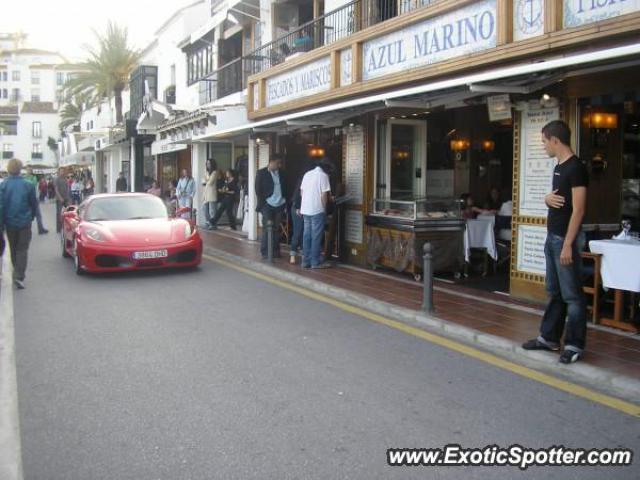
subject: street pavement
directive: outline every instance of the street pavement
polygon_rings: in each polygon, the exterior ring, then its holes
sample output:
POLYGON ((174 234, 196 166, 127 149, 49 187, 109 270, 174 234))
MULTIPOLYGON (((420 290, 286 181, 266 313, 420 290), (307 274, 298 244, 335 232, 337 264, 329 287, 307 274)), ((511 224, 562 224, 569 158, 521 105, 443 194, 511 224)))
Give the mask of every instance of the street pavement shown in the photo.
POLYGON ((206 260, 198 270, 77 277, 69 259, 62 259, 54 226, 52 205, 44 206, 49 235, 33 237, 26 290, 14 292, 18 386, 24 472, 27 480, 170 479, 464 479, 602 479, 640 479, 640 459, 627 467, 533 467, 523 472, 514 467, 391 467, 386 464, 387 448, 441 447, 452 442, 467 447, 523 445, 538 448, 560 445, 577 448, 640 448, 640 420, 626 414, 524 378, 237 271, 206 260))

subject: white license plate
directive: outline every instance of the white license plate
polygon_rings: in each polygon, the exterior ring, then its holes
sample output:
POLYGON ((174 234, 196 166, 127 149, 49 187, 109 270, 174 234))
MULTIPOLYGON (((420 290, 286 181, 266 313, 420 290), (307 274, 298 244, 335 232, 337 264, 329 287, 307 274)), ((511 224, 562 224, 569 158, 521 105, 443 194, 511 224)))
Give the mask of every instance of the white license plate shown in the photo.
POLYGON ((150 259, 165 258, 168 256, 168 252, 165 248, 165 250, 147 251, 133 252, 133 258, 137 260, 146 259, 150 259))

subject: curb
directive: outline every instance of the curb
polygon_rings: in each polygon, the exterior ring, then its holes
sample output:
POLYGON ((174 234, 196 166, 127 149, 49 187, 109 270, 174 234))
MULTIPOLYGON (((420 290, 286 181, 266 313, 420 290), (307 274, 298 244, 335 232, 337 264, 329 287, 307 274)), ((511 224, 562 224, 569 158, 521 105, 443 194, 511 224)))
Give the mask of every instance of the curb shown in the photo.
POLYGON ((520 344, 498 336, 485 333, 441 319, 417 310, 413 310, 377 300, 371 297, 340 288, 274 267, 268 264, 248 259, 212 247, 204 246, 204 253, 239 265, 252 270, 307 289, 353 306, 402 322, 416 326, 436 334, 476 346, 518 364, 573 382, 577 382, 599 391, 636 403, 640 397, 640 380, 613 373, 607 370, 580 362, 569 366, 560 364, 556 356, 543 352, 522 350, 520 344))
POLYGON ((13 299, 12 269, 9 252, 8 242, 4 256, 0 258, 2 262, 2 278, 0 284, 0 478, 4 480, 22 480, 23 476, 18 408, 17 381, 16 374, 13 299))

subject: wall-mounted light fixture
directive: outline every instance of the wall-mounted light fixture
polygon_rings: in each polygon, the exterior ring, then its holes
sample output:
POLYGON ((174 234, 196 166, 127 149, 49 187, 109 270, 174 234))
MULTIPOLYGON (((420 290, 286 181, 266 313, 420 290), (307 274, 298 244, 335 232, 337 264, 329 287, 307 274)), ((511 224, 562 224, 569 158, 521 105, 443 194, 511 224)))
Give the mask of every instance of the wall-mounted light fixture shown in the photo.
POLYGON ((618 115, 614 113, 603 113, 593 112, 590 117, 590 124, 592 128, 599 129, 616 129, 618 126, 618 115))
POLYGON ((322 157, 325 155, 325 149, 321 147, 313 145, 309 147, 309 156, 313 158, 317 158, 322 157))
POLYGON ((485 140, 481 142, 481 148, 483 151, 490 152, 494 150, 495 148, 495 142, 491 140, 485 140))
POLYGON ((468 150, 470 147, 470 142, 467 140, 461 139, 457 139, 459 140, 451 140, 450 145, 451 151, 457 151, 455 152, 468 150))

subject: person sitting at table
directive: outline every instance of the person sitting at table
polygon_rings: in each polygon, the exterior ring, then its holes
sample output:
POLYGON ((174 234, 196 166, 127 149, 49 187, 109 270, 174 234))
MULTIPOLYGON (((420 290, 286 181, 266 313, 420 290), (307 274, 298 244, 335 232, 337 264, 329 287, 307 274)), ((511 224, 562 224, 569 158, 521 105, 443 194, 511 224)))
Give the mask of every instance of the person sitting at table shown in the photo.
POLYGON ((484 208, 492 213, 496 213, 502 205, 501 194, 499 187, 494 186, 490 189, 486 202, 485 200, 484 208))
POLYGON ((465 220, 474 219, 480 214, 485 214, 492 213, 488 210, 482 209, 476 206, 475 206, 473 198, 469 193, 463 193, 460 197, 462 204, 462 215, 465 220))

